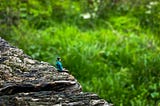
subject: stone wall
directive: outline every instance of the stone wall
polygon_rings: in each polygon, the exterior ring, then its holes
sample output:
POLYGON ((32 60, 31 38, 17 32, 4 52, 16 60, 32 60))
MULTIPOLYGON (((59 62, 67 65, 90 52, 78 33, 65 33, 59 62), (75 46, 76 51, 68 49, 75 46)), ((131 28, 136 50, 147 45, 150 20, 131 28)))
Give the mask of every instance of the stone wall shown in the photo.
POLYGON ((91 93, 82 92, 82 88, 79 82, 73 76, 68 73, 64 72, 57 72, 55 68, 56 67, 54 67, 48 63, 32 59, 31 57, 25 54, 22 50, 10 45, 8 42, 1 38, 0 39, 0 106, 111 106, 111 104, 110 104, 103 99, 99 98, 100 97, 95 94, 91 93))

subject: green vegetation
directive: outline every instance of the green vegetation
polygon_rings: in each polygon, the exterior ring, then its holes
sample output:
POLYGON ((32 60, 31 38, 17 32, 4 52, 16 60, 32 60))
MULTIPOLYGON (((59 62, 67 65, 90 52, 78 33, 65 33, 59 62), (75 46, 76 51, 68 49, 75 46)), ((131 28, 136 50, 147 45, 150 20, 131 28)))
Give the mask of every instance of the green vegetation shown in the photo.
POLYGON ((57 55, 62 57, 63 65, 70 70, 70 73, 74 75, 83 86, 83 91, 95 92, 103 98, 117 106, 160 106, 160 42, 158 34, 160 33, 160 4, 159 0, 136 0, 132 1, 128 0, 24 0, 20 1, 18 0, 7 2, 4 0, 0 0, 0 20, 1 24, 0 29, 0 36, 4 38, 25 51, 29 55, 36 59, 48 62, 54 66, 57 55))

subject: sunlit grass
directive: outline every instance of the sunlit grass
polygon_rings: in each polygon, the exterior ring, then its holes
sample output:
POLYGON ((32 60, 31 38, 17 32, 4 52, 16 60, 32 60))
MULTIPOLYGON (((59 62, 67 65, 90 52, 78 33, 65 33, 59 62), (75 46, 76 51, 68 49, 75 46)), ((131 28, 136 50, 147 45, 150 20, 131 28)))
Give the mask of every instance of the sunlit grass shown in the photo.
POLYGON ((150 92, 150 89, 147 88, 150 84, 159 81, 159 76, 160 67, 159 69, 160 55, 159 40, 148 32, 144 32, 136 23, 137 21, 134 19, 128 19, 128 17, 121 17, 117 20, 113 18, 111 22, 106 22, 107 27, 103 27, 95 29, 83 30, 79 29, 76 25, 66 24, 68 23, 57 24, 38 30, 33 27, 30 28, 27 23, 19 26, 19 29, 14 29, 13 33, 13 37, 11 38, 11 42, 20 48, 21 48, 29 55, 34 58, 39 60, 46 61, 54 65, 57 55, 62 57, 63 64, 78 80, 82 85, 84 91, 88 91, 97 93, 103 98, 117 105, 121 104, 125 106, 129 104, 135 106, 140 104, 144 106, 154 101, 158 98, 156 94, 160 86, 160 85, 155 89, 155 93, 150 92), (146 99, 146 95, 152 99, 148 100, 146 99), (130 25, 130 21, 134 21, 135 22, 130 25), (143 89, 139 89, 140 86, 143 89))

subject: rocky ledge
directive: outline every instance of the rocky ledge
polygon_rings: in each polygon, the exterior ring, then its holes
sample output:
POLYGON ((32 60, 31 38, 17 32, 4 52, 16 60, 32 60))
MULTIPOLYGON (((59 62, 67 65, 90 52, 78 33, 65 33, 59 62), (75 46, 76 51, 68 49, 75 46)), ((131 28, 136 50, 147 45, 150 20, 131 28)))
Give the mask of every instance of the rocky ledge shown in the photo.
POLYGON ((56 67, 54 67, 48 63, 40 61, 35 60, 30 57, 24 53, 23 52, 22 50, 10 45, 8 42, 1 38, 0 39, 0 106, 111 106, 111 104, 110 104, 95 94, 82 92, 82 87, 74 77, 68 73, 62 72, 57 72, 55 68, 56 67))

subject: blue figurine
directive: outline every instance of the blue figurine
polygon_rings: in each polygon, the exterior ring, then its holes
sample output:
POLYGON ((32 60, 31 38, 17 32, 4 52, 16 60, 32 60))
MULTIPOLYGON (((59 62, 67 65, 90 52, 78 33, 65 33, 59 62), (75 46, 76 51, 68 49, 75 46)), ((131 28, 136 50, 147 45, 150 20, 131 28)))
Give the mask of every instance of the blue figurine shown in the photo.
POLYGON ((56 63, 56 67, 59 72, 67 72, 69 71, 64 68, 63 67, 62 62, 61 64, 61 59, 62 58, 58 57, 56 63))

